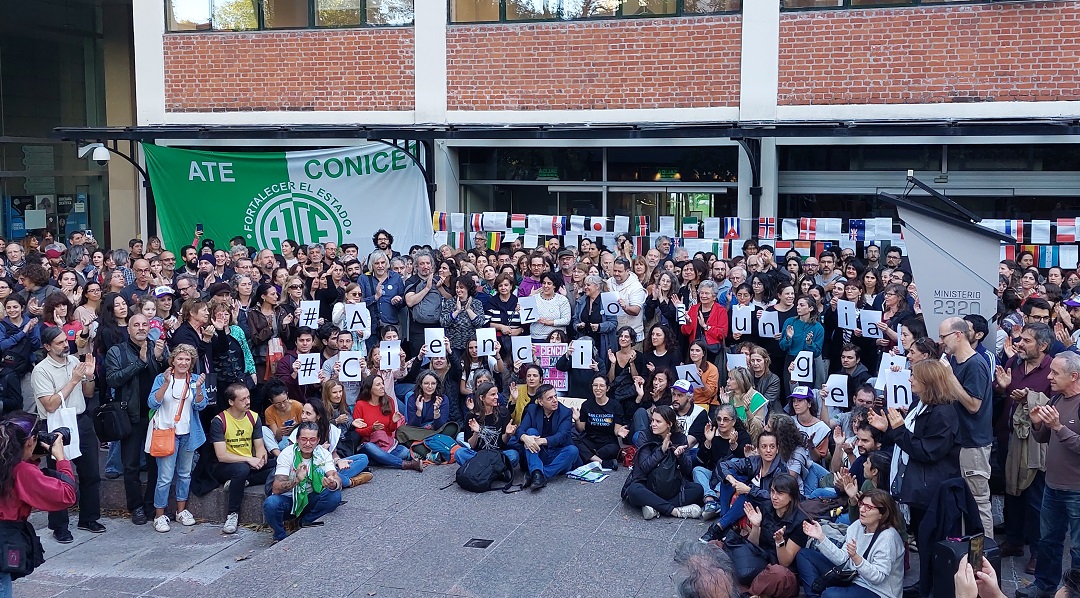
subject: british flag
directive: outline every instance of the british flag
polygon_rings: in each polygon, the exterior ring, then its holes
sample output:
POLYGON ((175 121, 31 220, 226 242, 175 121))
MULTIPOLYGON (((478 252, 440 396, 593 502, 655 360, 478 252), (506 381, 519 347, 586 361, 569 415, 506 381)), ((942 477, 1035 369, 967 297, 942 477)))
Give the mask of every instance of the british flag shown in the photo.
POLYGON ((773 217, 760 217, 758 225, 758 237, 762 239, 776 239, 776 219, 773 217))
POLYGON ((866 223, 866 219, 849 219, 849 240, 854 241, 861 241, 865 240, 866 223))

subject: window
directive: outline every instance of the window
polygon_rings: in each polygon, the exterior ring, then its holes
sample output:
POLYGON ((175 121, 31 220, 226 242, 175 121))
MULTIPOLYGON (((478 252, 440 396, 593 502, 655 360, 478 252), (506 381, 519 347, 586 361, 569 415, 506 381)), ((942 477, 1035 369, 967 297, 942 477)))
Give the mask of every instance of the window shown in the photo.
POLYGON ((741 0, 647 0, 449 0, 451 23, 468 23, 504 21, 513 22, 522 21, 583 20, 597 18, 627 18, 673 16, 733 12, 741 11, 741 0))
POLYGON ((862 146, 836 145, 834 146, 779 146, 778 151, 778 160, 780 171, 859 171, 876 170, 899 171, 913 170, 920 171, 936 171, 941 169, 942 145, 872 145, 862 146))
POLYGON ((906 6, 936 4, 947 4, 985 2, 990 2, 996 0, 781 0, 781 10, 819 9, 832 8, 855 8, 885 6, 906 6))
POLYGON ((264 30, 327 27, 386 26, 412 25, 414 10, 413 0, 167 0, 166 5, 167 29, 172 32, 217 30, 228 31, 264 30))

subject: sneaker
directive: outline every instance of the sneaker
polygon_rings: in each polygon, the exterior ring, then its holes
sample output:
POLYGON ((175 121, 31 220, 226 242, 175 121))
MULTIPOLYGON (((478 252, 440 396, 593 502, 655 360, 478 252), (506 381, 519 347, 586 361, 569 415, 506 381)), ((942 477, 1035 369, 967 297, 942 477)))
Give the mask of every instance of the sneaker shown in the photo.
POLYGON ((176 521, 180 523, 185 526, 192 526, 196 523, 195 519, 189 511, 185 509, 176 514, 176 521))
POLYGON ((143 507, 138 507, 131 513, 131 522, 135 525, 144 525, 148 522, 148 518, 143 507))
POLYGON ((228 494, 231 483, 231 478, 230 480, 226 480, 226 481, 222 487, 222 491, 228 494))
POLYGON ((169 518, 165 515, 154 518, 154 528, 157 532, 164 533, 169 532, 171 528, 169 522, 169 518))
POLYGON ((67 527, 62 529, 54 530, 53 535, 54 539, 59 543, 64 544, 68 544, 73 542, 73 536, 67 527))
POLYGON ((104 533, 106 530, 105 526, 97 521, 90 522, 80 522, 76 527, 81 530, 86 531, 93 533, 104 533))
POLYGON ((104 474, 106 479, 113 480, 117 479, 121 476, 120 472, 110 470, 106 470, 104 474))
POLYGON ((705 506, 702 512, 702 519, 709 520, 716 518, 720 513, 720 503, 714 500, 706 502, 705 506))
POLYGON ((226 521, 222 528, 222 532, 226 534, 232 534, 236 533, 238 526, 238 513, 230 513, 228 516, 226 521))
POLYGON ((652 507, 646 505, 641 508, 642 515, 645 520, 649 520, 659 517, 659 512, 652 507))
POLYGON ((675 508, 675 516, 679 518, 690 519, 699 519, 702 515, 702 508, 698 505, 693 504, 675 508))
POLYGON ((617 470, 619 466, 617 461, 613 459, 609 459, 601 461, 601 467, 606 470, 610 470, 613 471, 617 470))
POLYGON ((709 528, 699 539, 700 542, 707 544, 714 541, 721 540, 723 535, 723 531, 718 524, 712 524, 709 528))

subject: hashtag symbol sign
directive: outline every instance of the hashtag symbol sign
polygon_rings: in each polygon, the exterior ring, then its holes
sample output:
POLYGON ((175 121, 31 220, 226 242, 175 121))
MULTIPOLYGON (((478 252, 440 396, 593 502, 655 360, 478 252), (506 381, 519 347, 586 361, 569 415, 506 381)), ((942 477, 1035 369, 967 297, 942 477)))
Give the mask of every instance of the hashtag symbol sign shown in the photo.
POLYGON ((300 366, 300 372, 305 376, 311 375, 315 368, 315 363, 312 361, 304 361, 300 366))

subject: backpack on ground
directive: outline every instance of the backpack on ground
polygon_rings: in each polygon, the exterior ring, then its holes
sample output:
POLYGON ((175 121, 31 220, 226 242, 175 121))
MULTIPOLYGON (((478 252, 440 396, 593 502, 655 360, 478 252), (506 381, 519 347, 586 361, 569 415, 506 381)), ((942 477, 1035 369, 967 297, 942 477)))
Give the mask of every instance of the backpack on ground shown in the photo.
POLYGON ((461 446, 451 437, 444 434, 436 433, 422 440, 414 441, 410 447, 411 453, 417 458, 433 463, 450 463, 454 462, 454 455, 461 446))
POLYGON ((459 467, 456 473, 456 481, 459 486, 467 491, 481 493, 494 489, 500 489, 505 493, 515 492, 512 488, 515 475, 513 466, 509 458, 500 451, 492 449, 486 449, 478 452, 474 456, 459 467))

